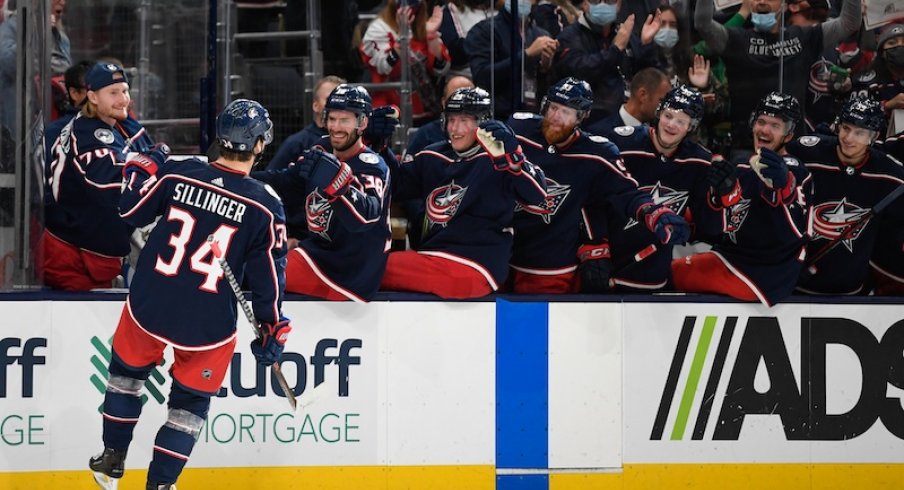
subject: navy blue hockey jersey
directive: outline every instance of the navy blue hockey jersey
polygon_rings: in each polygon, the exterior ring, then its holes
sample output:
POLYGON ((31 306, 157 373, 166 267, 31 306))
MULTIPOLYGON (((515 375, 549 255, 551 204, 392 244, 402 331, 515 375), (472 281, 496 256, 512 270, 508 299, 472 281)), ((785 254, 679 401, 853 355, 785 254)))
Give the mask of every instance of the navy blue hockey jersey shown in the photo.
POLYGON ((422 230, 421 253, 443 257, 470 267, 481 273, 494 290, 507 278, 512 248, 512 220, 516 203, 532 206, 542 206, 547 198, 544 173, 536 166, 525 160, 521 173, 516 175, 506 171, 497 171, 487 153, 481 150, 465 157, 459 156, 448 142, 440 142, 429 146, 417 154, 412 161, 401 164, 394 172, 393 197, 401 200, 419 198, 424 199, 426 210, 422 230))
POLYGON ((273 323, 279 320, 284 281, 286 246, 286 231, 282 204, 275 192, 263 183, 216 163, 208 164, 194 158, 183 161, 168 161, 154 178, 146 179, 141 173, 133 173, 123 190, 120 205, 122 219, 132 226, 145 226, 160 217, 140 255, 130 289, 128 305, 137 323, 150 334, 178 346, 211 348, 226 343, 236 334, 236 299, 207 240, 212 235, 222 250, 239 283, 245 280, 252 293, 251 303, 255 316, 260 322, 273 323))
MULTIPOLYGON (((811 174, 814 186, 810 224, 811 241, 808 247, 808 255, 814 254, 847 231, 852 230, 849 238, 845 238, 815 264, 815 272, 803 270, 797 287, 800 292, 822 294, 855 294, 863 292, 869 271, 869 261, 875 246, 879 229, 879 220, 861 220, 882 198, 904 183, 904 170, 881 152, 871 148, 865 163, 858 167, 846 166, 841 163, 836 148, 838 144, 837 136, 802 136, 788 145, 788 150, 804 163, 811 174)), ((899 230, 904 223, 904 199, 899 199, 883 212, 886 218, 883 226, 893 226, 899 230)))
POLYGON ((96 253, 117 257, 127 256, 130 251, 129 240, 133 227, 119 218, 118 211, 123 167, 127 153, 147 151, 153 144, 142 126, 131 117, 111 127, 101 120, 78 115, 65 126, 51 147, 52 155, 47 159, 49 166, 46 170, 46 185, 50 192, 45 192, 45 223, 47 230, 68 243, 96 253))
MULTIPOLYGON (((650 194, 655 204, 666 206, 677 214, 685 218, 692 227, 694 238, 710 241, 721 235, 721 212, 714 211, 707 202, 708 185, 706 181, 706 175, 711 165, 712 155, 708 150, 686 138, 681 142, 672 155, 668 156, 659 153, 652 142, 652 133, 655 129, 645 126, 620 126, 605 134, 619 148, 626 168, 638 183, 641 190, 650 194)), ((629 263, 634 255, 652 243, 657 245, 657 251, 644 260, 618 271, 613 271, 613 281, 618 285, 636 289, 659 289, 665 286, 671 274, 672 246, 661 244, 654 233, 631 215, 626 215, 618 210, 609 210, 609 238, 614 264, 629 263)))
POLYGON ((547 197, 542 207, 518 205, 514 220, 515 237, 511 264, 514 269, 533 274, 561 274, 574 271, 578 264, 577 251, 582 244, 598 243, 605 238, 605 208, 609 205, 633 216, 641 205, 651 202, 649 194, 638 191, 636 182, 623 166, 618 149, 606 138, 580 132, 577 138, 562 147, 547 143, 541 129, 542 117, 528 113, 515 113, 508 123, 516 133, 526 156, 533 163, 543 169, 547 186, 547 197))
MULTIPOLYGON (((308 234, 291 253, 300 253, 315 270, 340 293, 355 301, 369 300, 377 291, 385 270, 388 250, 391 243, 391 234, 389 226, 390 194, 389 189, 390 181, 389 170, 383 158, 365 146, 361 152, 345 161, 353 170, 354 180, 343 195, 331 201, 307 181, 297 176, 291 167, 282 171, 255 172, 253 176, 271 184, 280 195, 303 199, 308 234)), ((329 152, 329 147, 321 149, 329 152)))

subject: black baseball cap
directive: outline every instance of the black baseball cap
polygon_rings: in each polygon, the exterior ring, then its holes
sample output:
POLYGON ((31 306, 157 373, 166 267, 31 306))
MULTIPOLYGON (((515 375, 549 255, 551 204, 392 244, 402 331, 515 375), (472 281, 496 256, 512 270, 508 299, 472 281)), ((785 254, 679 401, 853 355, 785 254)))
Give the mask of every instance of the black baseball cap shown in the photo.
POLYGON ((127 83, 124 70, 121 66, 113 63, 96 63, 88 72, 85 77, 86 89, 93 91, 97 91, 109 85, 116 83, 127 83))

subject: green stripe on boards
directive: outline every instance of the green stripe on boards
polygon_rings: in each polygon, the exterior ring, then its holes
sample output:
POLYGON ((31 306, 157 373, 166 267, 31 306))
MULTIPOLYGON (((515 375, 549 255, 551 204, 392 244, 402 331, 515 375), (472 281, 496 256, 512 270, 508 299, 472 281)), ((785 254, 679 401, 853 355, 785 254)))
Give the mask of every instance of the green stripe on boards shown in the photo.
POLYGON ((717 321, 717 317, 711 316, 706 316, 699 339, 680 404, 671 436, 671 440, 681 440, 684 435, 690 411, 699 382, 706 356, 713 334, 715 326, 717 321))

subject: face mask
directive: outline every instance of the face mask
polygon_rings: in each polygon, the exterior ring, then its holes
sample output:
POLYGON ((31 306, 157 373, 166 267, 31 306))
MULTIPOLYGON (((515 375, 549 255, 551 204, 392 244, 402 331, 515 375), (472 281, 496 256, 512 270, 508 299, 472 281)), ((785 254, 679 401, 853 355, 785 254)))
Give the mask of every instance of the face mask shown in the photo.
POLYGON ((659 46, 666 49, 671 49, 677 44, 679 37, 677 30, 670 28, 662 28, 655 34, 654 39, 655 43, 659 46))
POLYGON ((885 50, 885 56, 886 60, 889 64, 894 65, 900 67, 904 67, 904 46, 899 45, 885 50))
POLYGON ((598 25, 608 25, 615 21, 617 14, 617 5, 611 5, 601 2, 597 4, 592 4, 589 6, 588 19, 591 23, 598 25))
MULTIPOLYGON (((530 0, 518 0, 518 14, 519 18, 523 18, 530 14, 532 4, 530 0)), ((510 14, 512 11, 512 0, 505 0, 505 8, 510 14)))
POLYGON ((776 17, 775 13, 752 13, 751 20, 755 29, 760 32, 768 32, 776 25, 776 17))

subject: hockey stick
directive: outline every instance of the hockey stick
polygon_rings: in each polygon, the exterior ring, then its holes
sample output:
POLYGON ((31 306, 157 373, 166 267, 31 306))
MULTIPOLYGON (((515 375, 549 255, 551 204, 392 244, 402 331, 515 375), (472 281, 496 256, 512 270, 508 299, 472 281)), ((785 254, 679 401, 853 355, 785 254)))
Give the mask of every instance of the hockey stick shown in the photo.
MULTIPOLYGON (((262 335, 260 329, 260 325, 256 318, 237 281, 218 244, 214 239, 213 235, 209 235, 207 240, 210 245, 214 255, 221 267, 234 294, 249 323, 251 324, 256 338, 260 339, 262 335)), ((289 386, 282 372, 278 362, 274 362, 271 366, 272 375, 277 379, 279 385, 282 389, 293 411, 296 411, 297 401, 293 391, 289 386)))
POLYGON ((640 250, 632 256, 630 261, 621 265, 611 272, 609 282, 610 288, 614 288, 617 285, 613 277, 621 273, 655 253, 658 249, 658 246, 654 243, 652 243, 640 250))
POLYGON ((841 243, 845 240, 850 239, 858 229, 864 225, 875 215, 880 213, 897 199, 904 193, 904 185, 900 185, 888 194, 855 222, 850 224, 835 238, 825 244, 809 258, 806 263, 806 271, 812 275, 817 273, 816 263, 841 243))

